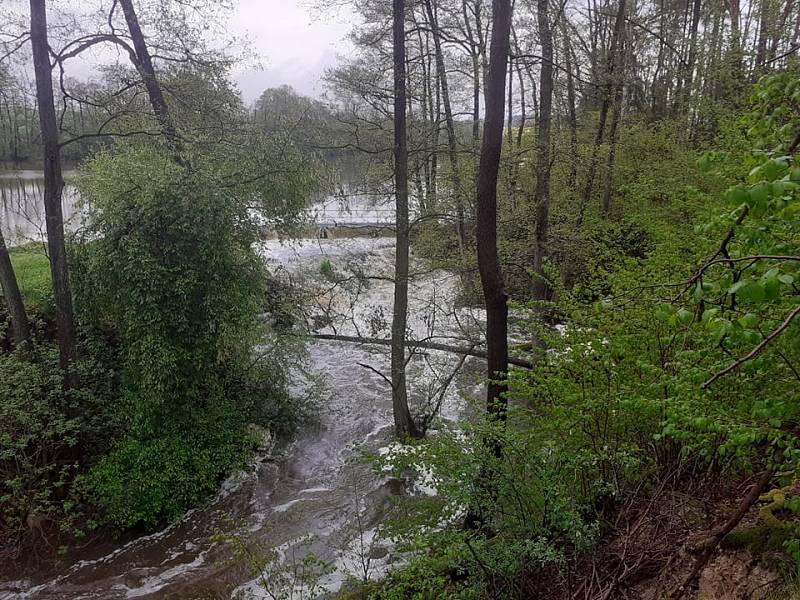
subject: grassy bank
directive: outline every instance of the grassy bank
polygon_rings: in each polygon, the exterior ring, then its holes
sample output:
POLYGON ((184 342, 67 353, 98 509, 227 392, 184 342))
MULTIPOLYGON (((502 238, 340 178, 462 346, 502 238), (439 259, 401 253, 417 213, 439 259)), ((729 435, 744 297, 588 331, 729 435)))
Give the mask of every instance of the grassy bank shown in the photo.
POLYGON ((49 261, 43 245, 38 243, 32 243, 22 246, 13 248, 9 251, 20 289, 26 304, 30 307, 39 310, 43 310, 51 303, 52 289, 50 274, 49 261))

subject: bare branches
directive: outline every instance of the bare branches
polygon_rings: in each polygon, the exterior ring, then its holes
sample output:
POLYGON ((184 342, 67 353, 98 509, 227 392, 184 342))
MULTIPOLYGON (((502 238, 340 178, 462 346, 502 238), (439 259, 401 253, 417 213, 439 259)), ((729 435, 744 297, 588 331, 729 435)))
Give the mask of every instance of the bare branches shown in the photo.
POLYGON ((11 36, 9 40, 4 40, 1 46, 8 49, 2 54, 0 54, 0 63, 5 61, 27 44, 30 39, 30 32, 26 31, 15 36, 11 36))
POLYGON ((706 389, 719 379, 739 368, 744 363, 755 358, 785 330, 790 326, 792 322, 800 313, 800 304, 791 311, 780 325, 746 355, 740 358, 723 370, 718 372, 702 384, 702 388, 706 389))
POLYGON ((763 471, 759 478, 752 486, 748 494, 744 497, 735 511, 722 527, 718 529, 710 539, 706 541, 704 552, 696 561, 692 570, 682 583, 670 596, 670 600, 678 600, 684 596, 688 588, 694 581, 708 562, 722 539, 736 527, 753 504, 757 501, 759 496, 769 483, 775 471, 774 466, 763 471))
POLYGON ((358 366, 360 366, 376 374, 380 377, 392 388, 394 387, 391 379, 384 374, 380 371, 369 365, 364 363, 358 362, 358 366))
POLYGON ((103 43, 111 43, 118 46, 127 52, 130 59, 133 64, 138 63, 134 49, 122 38, 116 34, 94 34, 80 38, 69 43, 59 53, 52 53, 56 64, 61 64, 67 60, 78 56, 93 46, 103 43))
POLYGON ((707 269, 716 262, 717 257, 721 255, 728 257, 728 252, 727 248, 735 235, 736 227, 740 226, 749 213, 749 208, 746 204, 743 208, 734 225, 727 233, 716 252, 702 265, 688 281, 681 292, 673 299, 673 302, 678 300, 689 291, 693 285, 697 283, 707 269))

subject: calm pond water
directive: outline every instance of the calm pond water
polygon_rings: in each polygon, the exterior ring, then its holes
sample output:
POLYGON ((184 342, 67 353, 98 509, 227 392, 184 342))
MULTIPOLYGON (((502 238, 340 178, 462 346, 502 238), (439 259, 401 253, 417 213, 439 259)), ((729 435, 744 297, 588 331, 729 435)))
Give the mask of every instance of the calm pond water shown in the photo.
MULTIPOLYGON (((0 227, 9 246, 21 245, 30 242, 38 242, 45 240, 45 225, 43 201, 44 178, 42 171, 26 170, 16 170, 14 171, 0 171, 0 227)), ((67 184, 62 197, 62 204, 67 230, 72 229, 80 224, 76 207, 77 195, 75 189, 67 184)), ((65 178, 68 182, 72 173, 67 171, 65 178)))

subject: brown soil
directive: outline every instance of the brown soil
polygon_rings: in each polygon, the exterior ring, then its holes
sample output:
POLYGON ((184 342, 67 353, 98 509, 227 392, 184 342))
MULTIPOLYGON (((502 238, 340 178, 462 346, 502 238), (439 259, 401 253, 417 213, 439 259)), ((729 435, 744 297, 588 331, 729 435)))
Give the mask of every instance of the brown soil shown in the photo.
MULTIPOLYGON (((567 570, 532 573, 517 585, 524 590, 521 597, 544 600, 666 600, 691 571, 708 538, 726 520, 752 483, 750 478, 726 489, 702 489, 675 478, 667 478, 650 490, 636 489, 603 518, 604 539, 589 554, 569 561, 567 570)), ((775 570, 776 557, 755 556, 745 549, 718 549, 691 588, 683 596, 683 600, 765 600, 784 580, 775 570)), ((756 504, 744 519, 743 528, 757 523, 760 504, 756 504)))

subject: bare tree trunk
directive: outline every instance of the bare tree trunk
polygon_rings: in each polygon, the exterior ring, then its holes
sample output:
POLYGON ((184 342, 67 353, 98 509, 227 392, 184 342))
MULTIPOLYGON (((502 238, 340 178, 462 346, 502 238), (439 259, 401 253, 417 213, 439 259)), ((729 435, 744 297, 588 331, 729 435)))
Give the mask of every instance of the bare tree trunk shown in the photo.
POLYGON ((448 80, 441 43, 441 36, 436 13, 434 12, 432 0, 425 0, 427 19, 433 35, 436 66, 441 93, 442 103, 444 108, 446 129, 448 138, 448 154, 451 170, 451 181, 456 209, 456 231, 458 236, 460 249, 463 253, 467 245, 463 188, 460 175, 457 144, 454 121, 450 97, 448 80))
POLYGON ((616 150, 618 139, 618 129, 622 111, 623 87, 621 81, 616 87, 614 98, 611 123, 609 130, 609 150, 607 161, 604 187, 602 201, 602 212, 607 215, 610 210, 613 187, 613 178, 615 163, 616 150))
POLYGON ((679 100, 679 110, 688 111, 689 104, 691 96, 697 52, 697 40, 700 18, 701 14, 702 0, 694 0, 690 34, 689 51, 687 62, 685 66, 682 88, 683 91, 682 96, 679 100))
POLYGON ((43 146, 44 202, 47 236, 55 305, 60 364, 65 374, 65 383, 69 388, 77 383, 72 370, 72 365, 77 355, 77 341, 72 297, 69 279, 62 211, 62 193, 64 185, 61 166, 58 127, 55 110, 47 30, 46 0, 30 0, 31 18, 31 42, 33 53, 40 126, 43 146))
MULTIPOLYGON (((768 61, 773 61, 776 57, 778 48, 780 44, 782 33, 788 38, 787 29, 789 17, 794 7, 794 0, 786 0, 784 8, 781 14, 780 20, 777 26, 773 29, 772 38, 768 55, 768 61)), ((800 11, 797 16, 800 20, 800 11)))
POLYGON ((620 0, 615 22, 611 45, 608 55, 608 63, 606 75, 605 91, 602 100, 597 133, 590 161, 586 184, 579 213, 578 225, 582 224, 585 208, 591 198, 599 157, 599 151, 604 141, 605 129, 614 87, 614 79, 617 62, 616 58, 618 53, 617 47, 620 41, 624 27, 626 4, 626 0, 620 0))
POLYGON ((26 311, 2 231, 0 231, 0 284, 9 312, 14 343, 19 347, 28 345, 30 340, 30 328, 26 311))
POLYGON ((432 188, 431 171, 431 158, 437 155, 438 148, 432 138, 434 130, 438 130, 438 123, 434 123, 431 84, 433 68, 431 63, 429 37, 427 34, 423 40, 423 30, 416 17, 416 13, 412 10, 411 15, 417 40, 420 66, 422 73, 422 77, 419 101, 421 112, 421 119, 425 140, 425 146, 431 149, 415 157, 413 171, 419 209, 421 215, 429 214, 430 198, 430 192, 432 188))
MULTIPOLYGON (((514 71, 514 62, 513 57, 510 56, 508 61, 507 94, 506 98, 507 104, 507 120, 506 137, 509 150, 513 150, 514 131, 513 122, 513 117, 514 101, 513 96, 514 90, 513 83, 514 79, 513 75, 514 71)), ((510 169, 513 171, 513 160, 509 162, 510 169)))
POLYGON ((527 119, 527 113, 526 90, 522 68, 518 63, 516 71, 519 90, 520 104, 520 116, 519 124, 517 128, 516 143, 517 148, 520 149, 524 138, 524 132, 527 119))
POLYGON ((612 110, 612 116, 609 134, 609 150, 607 161, 604 187, 602 201, 602 210, 604 214, 609 214, 613 184, 613 177, 615 162, 616 149, 618 138, 618 129, 623 107, 622 103, 624 91, 625 53, 626 40, 624 26, 618 35, 617 46, 613 103, 612 110))
MULTIPOLYGON (((478 41, 478 48, 481 66, 482 76, 484 84, 484 97, 488 88, 488 80, 489 62, 487 58, 487 46, 486 33, 483 27, 483 16, 482 5, 485 0, 474 0, 474 12, 476 20, 476 30, 478 41)), ((489 25, 487 22, 487 29, 489 25)))
POLYGON ((731 43, 729 60, 731 70, 730 79, 735 82, 741 77, 743 65, 742 46, 740 0, 728 0, 728 4, 731 20, 731 43))
POLYGON ((767 55, 767 46, 770 30, 769 24, 770 16, 770 2, 767 0, 760 0, 760 5, 759 26, 754 69, 753 75, 756 77, 762 72, 767 55))
POLYGON ((548 18, 548 0, 537 0, 537 17, 542 56, 539 91, 540 95, 537 140, 536 186, 534 199, 535 211, 535 242, 533 268, 535 279, 533 286, 533 298, 539 300, 545 300, 550 292, 544 275, 543 262, 546 252, 549 224, 550 188, 551 162, 550 158, 553 85, 553 59, 554 53, 552 31, 548 18))
POLYGON ((144 83, 153 110, 160 124, 168 146, 175 156, 176 162, 183 166, 188 166, 182 155, 183 147, 171 117, 169 109, 156 76, 149 51, 131 0, 119 0, 129 31, 136 55, 136 61, 135 66, 144 83))
MULTIPOLYGON (((455 346, 451 344, 444 344, 435 342, 410 340, 409 345, 416 349, 430 349, 435 350, 479 358, 486 359, 487 353, 472 346, 455 346)), ((334 334, 311 334, 310 338, 321 340, 328 340, 370 345, 391 346, 391 339, 375 338, 367 338, 334 334)), ((530 370, 534 368, 533 363, 524 359, 513 357, 509 357, 509 364, 530 370)))
POLYGON ((468 0, 462 0, 462 11, 465 22, 465 27, 470 48, 470 52, 472 67, 472 102, 473 106, 472 123, 472 136, 474 149, 477 153, 480 142, 480 106, 481 84, 480 54, 479 45, 474 36, 468 13, 468 0))
POLYGON ((405 367, 406 363, 406 339, 408 300, 409 256, 409 210, 408 187, 408 159, 406 113, 406 62, 405 39, 405 0, 393 0, 393 54, 394 76, 394 158, 396 206, 396 252, 394 282, 394 307, 392 325, 391 370, 393 410, 397 438, 418 437, 419 433, 411 416, 408 404, 405 367))
POLYGON ((565 66, 567 73, 567 87, 568 119, 570 130, 570 183, 573 189, 577 189, 578 184, 577 177, 577 167, 579 160, 578 151, 576 99, 574 79, 572 71, 573 66, 572 55, 572 49, 569 39, 566 27, 562 20, 562 33, 564 40, 565 66))
POLYGON ((800 10, 798 10, 795 22, 794 28, 794 32, 792 36, 792 41, 791 45, 793 46, 797 44, 798 40, 800 40, 800 10))
POLYGON ((664 74, 665 54, 667 49, 666 34, 666 22, 669 15, 665 5, 664 0, 660 0, 659 11, 660 15, 659 24, 659 49, 655 72, 652 79, 651 90, 652 100, 651 107, 652 119, 658 119, 663 118, 666 107, 666 96, 667 86, 666 82, 669 74, 664 74))
POLYGON ((497 247, 497 183, 503 140, 505 80, 509 55, 511 19, 512 12, 510 0, 493 0, 493 15, 489 70, 486 85, 486 111, 478 180, 478 214, 476 231, 478 263, 487 313, 487 355, 489 383, 487 390, 487 411, 496 419, 505 419, 506 401, 504 397, 507 387, 505 380, 508 368, 507 312, 507 300, 497 247))

